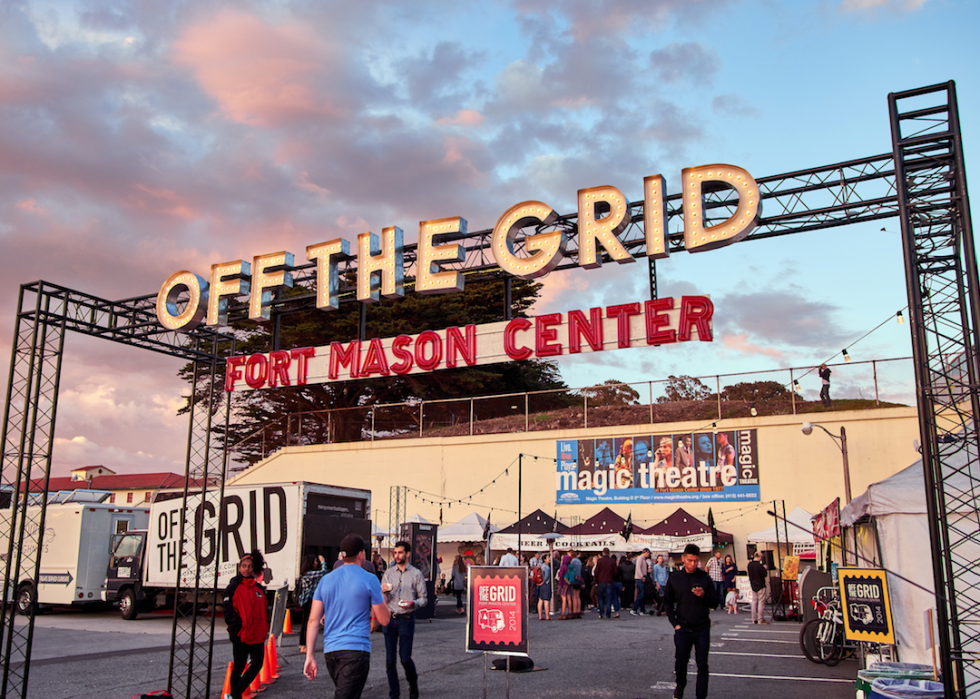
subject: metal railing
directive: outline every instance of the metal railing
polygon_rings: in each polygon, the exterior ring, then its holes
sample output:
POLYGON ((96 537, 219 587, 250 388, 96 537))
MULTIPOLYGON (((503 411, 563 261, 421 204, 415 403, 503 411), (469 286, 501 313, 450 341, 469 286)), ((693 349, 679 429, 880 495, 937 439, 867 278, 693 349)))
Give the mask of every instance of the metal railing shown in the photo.
POLYGON ((237 471, 285 446, 445 436, 464 436, 704 420, 707 425, 728 418, 876 408, 883 404, 914 404, 914 379, 911 357, 847 362, 832 365, 832 406, 826 409, 818 399, 821 383, 813 366, 601 385, 592 387, 372 405, 293 413, 267 423, 229 448, 237 471), (740 397, 739 384, 756 384, 766 382, 771 391, 754 399, 740 397))

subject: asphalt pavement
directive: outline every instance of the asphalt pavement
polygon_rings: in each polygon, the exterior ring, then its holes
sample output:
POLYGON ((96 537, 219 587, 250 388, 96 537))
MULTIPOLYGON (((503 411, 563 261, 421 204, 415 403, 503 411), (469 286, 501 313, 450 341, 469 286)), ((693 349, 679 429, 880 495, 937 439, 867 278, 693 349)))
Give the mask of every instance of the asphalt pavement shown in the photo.
MULTIPOLYGON (((672 630, 665 617, 634 617, 623 611, 619 619, 603 620, 590 611, 580 620, 542 622, 532 613, 528 622, 530 655, 536 668, 534 672, 509 675, 511 697, 613 697, 667 699, 674 687, 672 630)), ((167 688, 171 618, 147 614, 131 622, 119 620, 118 612, 90 613, 55 611, 37 616, 28 695, 48 699, 127 699, 140 693, 167 688)), ((769 626, 752 625, 747 613, 732 615, 720 611, 712 613, 711 675, 709 697, 803 695, 810 699, 852 699, 858 661, 846 658, 835 669, 815 664, 804 658, 798 645, 799 623, 778 621, 769 626)), ((417 623, 413 655, 420 674, 420 692, 423 699, 483 697, 484 655, 464 653, 465 619, 452 613, 452 601, 442 600, 436 619, 417 623)), ((261 694, 262 699, 332 697, 334 688, 318 653, 320 674, 313 683, 302 675, 303 657, 298 652, 298 635, 286 636, 280 654, 281 678, 261 694)), ((388 695, 383 635, 372 634, 372 666, 363 697, 382 699, 388 695)), ((219 697, 224 672, 232 654, 220 618, 215 636, 213 697, 219 697)), ((507 672, 487 671, 487 697, 507 696, 507 672)), ((692 658, 687 694, 693 698, 695 668, 692 658)), ((409 694, 402 678, 402 698, 409 694)))

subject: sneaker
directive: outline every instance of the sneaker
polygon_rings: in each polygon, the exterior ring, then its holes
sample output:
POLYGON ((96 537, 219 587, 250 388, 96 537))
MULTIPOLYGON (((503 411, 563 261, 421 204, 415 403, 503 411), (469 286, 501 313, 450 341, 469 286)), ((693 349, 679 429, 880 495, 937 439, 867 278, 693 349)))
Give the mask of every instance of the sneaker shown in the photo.
POLYGON ((639 616, 639 614, 634 610, 632 609, 628 612, 633 616, 639 616))
POLYGON ((675 685, 673 696, 674 699, 683 699, 684 688, 675 685))
POLYGON ((770 622, 767 621, 763 619, 757 623, 765 625, 770 625, 770 622))

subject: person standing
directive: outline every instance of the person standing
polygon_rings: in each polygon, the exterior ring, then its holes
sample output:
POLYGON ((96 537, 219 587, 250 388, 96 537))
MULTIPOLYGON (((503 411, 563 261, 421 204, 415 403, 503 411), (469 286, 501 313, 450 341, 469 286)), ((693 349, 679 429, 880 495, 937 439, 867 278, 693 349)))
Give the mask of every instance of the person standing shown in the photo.
POLYGON ((453 591, 456 598, 456 613, 459 615, 465 614, 465 610, 462 597, 466 590, 467 576, 467 564, 465 560, 461 555, 457 555, 454 561, 451 573, 452 577, 453 591))
POLYGON ((747 573, 752 591, 751 608, 752 624, 770 624, 765 619, 765 603, 767 595, 768 571, 761 561, 762 557, 761 552, 756 552, 747 567, 747 573))
POLYGON ((724 584, 724 566, 722 560, 722 555, 720 551, 716 551, 713 557, 707 563, 705 567, 706 572, 708 573, 716 588, 716 595, 719 600, 723 600, 725 595, 724 584))
POLYGON ((412 551, 409 542, 401 541, 395 545, 393 553, 394 564, 383 575, 381 587, 392 620, 384 629, 386 652, 386 664, 390 699, 397 699, 401 696, 397 669, 397 659, 401 662, 409 688, 409 699, 418 699, 419 695, 417 670, 411 655, 415 629, 415 613, 417 608, 424 608, 427 604, 427 591, 423 574, 408 562, 408 554, 412 551))
POLYGON ((370 637, 372 612, 379 623, 386 627, 390 620, 390 614, 381 592, 381 587, 377 577, 362 568, 366 558, 364 541, 359 535, 349 534, 342 540, 341 547, 345 553, 344 565, 323 577, 315 590, 306 632, 306 658, 303 674, 312 681, 317 677, 318 669, 315 653, 315 645, 321 618, 324 623, 323 650, 326 668, 335 685, 335 699, 359 699, 369 674, 371 644, 370 637))
POLYGON ((500 558, 499 567, 516 567, 520 565, 519 559, 517 557, 514 553, 512 548, 508 548, 505 554, 500 558))
POLYGON ((302 654, 306 654, 306 628, 312 606, 313 595, 321 579, 326 573, 317 560, 316 555, 308 554, 302 559, 301 570, 301 576, 296 587, 297 593, 297 598, 302 610, 299 640, 299 649, 302 654))
POLYGON ((256 550, 242 558, 238 567, 239 574, 233 577, 224 594, 222 602, 224 616, 233 648, 233 667, 231 681, 231 699, 242 699, 243 694, 261 670, 264 661, 265 643, 269 630, 267 611, 268 604, 264 588, 255 581, 255 571, 261 571, 264 566, 264 560, 260 551, 256 550))
MULTIPOLYGON (((733 603, 729 607, 730 613, 737 614, 737 601, 738 597, 736 584, 737 568, 731 555, 727 555, 723 567, 724 583, 723 583, 726 593, 730 593, 735 592, 733 603)), ((726 594, 726 605, 728 607, 727 598, 726 594)))
POLYGON ((622 556, 619 563, 620 577, 623 584, 623 588, 621 598, 621 606, 630 612, 634 603, 635 585, 634 579, 635 571, 635 564, 629 553, 622 556))
POLYGON ((664 607, 664 597, 665 589, 669 579, 669 571, 662 555, 658 555, 656 562, 652 567, 651 575, 653 583, 653 598, 657 608, 656 615, 661 617, 664 607))
POLYGON ((821 380, 821 386, 820 397, 824 408, 832 408, 832 402, 830 396, 830 377, 832 372, 825 363, 820 365, 818 372, 821 380))
POLYGON ((650 553, 649 549, 645 548, 635 560, 634 575, 634 580, 636 591, 636 597, 634 602, 630 611, 631 615, 637 616, 646 613, 645 596, 645 582, 650 572, 650 565, 649 561, 650 553))
POLYGON ((708 656, 710 644, 710 610, 717 608, 719 602, 713 582, 706 572, 698 568, 700 548, 690 543, 685 548, 683 556, 683 568, 668 579, 664 596, 665 606, 669 621, 674 628, 676 685, 673 699, 682 699, 687 682, 687 667, 693 647, 697 666, 696 699, 706 699, 708 688, 708 656))
POLYGON ((571 603, 572 605, 570 618, 581 618, 582 614, 582 592, 585 582, 583 574, 583 562, 576 552, 569 550, 570 560, 568 568, 571 573, 572 578, 571 587, 571 603))
POLYGON ((600 618, 611 618, 612 608, 612 595, 616 564, 610 556, 609 548, 604 548, 596 563, 594 573, 594 579, 597 586, 598 604, 600 618))
POLYGON ((538 603, 537 607, 539 620, 550 620, 552 591, 551 575, 550 554, 542 553, 539 560, 541 570, 542 584, 538 586, 537 591, 538 603))

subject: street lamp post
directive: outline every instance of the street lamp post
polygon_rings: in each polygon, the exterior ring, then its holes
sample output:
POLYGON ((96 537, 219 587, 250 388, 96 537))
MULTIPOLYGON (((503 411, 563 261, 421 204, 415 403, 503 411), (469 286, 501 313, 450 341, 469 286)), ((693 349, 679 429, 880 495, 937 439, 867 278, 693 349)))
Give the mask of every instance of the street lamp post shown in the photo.
POLYGON ((801 430, 806 435, 810 435, 814 427, 818 427, 825 432, 828 436, 832 438, 841 450, 843 463, 844 486, 845 498, 845 504, 850 503, 851 499, 851 488, 846 433, 845 428, 841 426, 839 437, 833 434, 820 424, 808 422, 803 422, 801 430))

